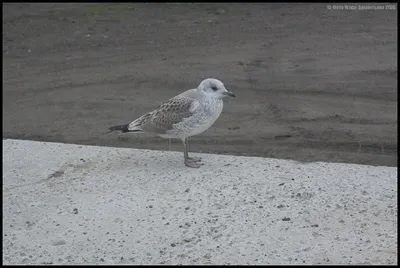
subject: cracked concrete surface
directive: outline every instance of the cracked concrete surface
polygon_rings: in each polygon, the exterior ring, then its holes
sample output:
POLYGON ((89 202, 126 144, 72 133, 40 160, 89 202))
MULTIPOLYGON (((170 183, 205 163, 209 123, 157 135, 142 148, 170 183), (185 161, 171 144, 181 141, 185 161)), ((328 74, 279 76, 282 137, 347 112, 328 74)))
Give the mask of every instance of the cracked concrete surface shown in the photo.
POLYGON ((264 158, 201 154, 206 165, 199 169, 189 169, 182 164, 182 153, 122 148, 113 148, 3 139, 3 264, 397 264, 397 168, 390 167, 318 162, 310 163, 264 158))

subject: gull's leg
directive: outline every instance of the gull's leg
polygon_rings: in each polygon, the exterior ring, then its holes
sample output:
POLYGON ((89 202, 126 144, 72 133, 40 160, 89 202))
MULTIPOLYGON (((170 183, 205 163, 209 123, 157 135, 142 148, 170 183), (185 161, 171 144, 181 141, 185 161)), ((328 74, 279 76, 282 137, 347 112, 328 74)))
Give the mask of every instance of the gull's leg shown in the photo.
POLYGON ((188 146, 187 139, 182 139, 182 142, 184 146, 184 162, 187 167, 198 168, 203 164, 201 164, 196 163, 196 161, 191 160, 188 156, 188 146))
MULTIPOLYGON (((200 157, 188 157, 189 160, 194 162, 198 162, 202 160, 201 159, 200 157)), ((190 139, 186 138, 186 142, 187 150, 190 151, 189 140, 190 139)))

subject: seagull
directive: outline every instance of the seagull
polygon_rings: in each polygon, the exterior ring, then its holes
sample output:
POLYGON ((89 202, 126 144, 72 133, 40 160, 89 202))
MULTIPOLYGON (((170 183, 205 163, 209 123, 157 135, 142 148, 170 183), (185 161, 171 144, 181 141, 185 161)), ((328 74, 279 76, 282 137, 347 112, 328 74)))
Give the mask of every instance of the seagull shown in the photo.
POLYGON ((188 138, 202 133, 211 127, 221 114, 223 107, 223 98, 227 96, 236 97, 233 93, 227 90, 222 82, 217 79, 211 78, 207 78, 201 82, 197 88, 190 89, 162 103, 159 107, 152 111, 143 115, 132 122, 128 124, 114 126, 109 128, 109 132, 116 131, 121 131, 122 133, 133 132, 131 133, 142 132, 152 133, 164 138, 173 139, 181 139, 184 149, 184 163, 187 167, 198 168, 204 164, 200 164, 201 158, 197 157, 189 157, 188 153, 189 149, 189 143, 188 138))

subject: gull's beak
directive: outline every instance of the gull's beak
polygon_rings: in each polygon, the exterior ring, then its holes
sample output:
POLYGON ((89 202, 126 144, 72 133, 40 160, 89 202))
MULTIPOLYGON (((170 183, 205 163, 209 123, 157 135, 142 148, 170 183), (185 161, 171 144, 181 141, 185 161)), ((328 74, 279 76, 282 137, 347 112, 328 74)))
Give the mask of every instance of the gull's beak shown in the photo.
POLYGON ((228 91, 226 91, 224 92, 223 93, 224 96, 236 97, 237 96, 233 93, 228 91))

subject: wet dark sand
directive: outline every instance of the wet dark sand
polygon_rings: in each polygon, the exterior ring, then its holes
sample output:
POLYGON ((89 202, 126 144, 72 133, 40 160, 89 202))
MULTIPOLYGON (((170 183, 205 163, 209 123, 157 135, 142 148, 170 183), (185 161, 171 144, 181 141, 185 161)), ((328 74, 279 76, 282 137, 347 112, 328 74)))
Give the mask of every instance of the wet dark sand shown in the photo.
MULTIPOLYGON (((322 161, 397 166, 397 12, 388 10, 354 11, 329 11, 324 4, 129 4, 3 4, 3 138, 11 138, 109 146, 168 150, 168 141, 144 134, 124 136, 118 140, 116 133, 104 134, 109 126, 126 123, 155 108, 162 101, 197 85, 205 77, 214 77, 223 81, 227 88, 236 93, 237 98, 227 100, 221 117, 206 133, 192 138, 191 151, 199 152, 284 158, 302 161, 322 161)), ((181 141, 173 141, 171 150, 182 150, 181 141)))

